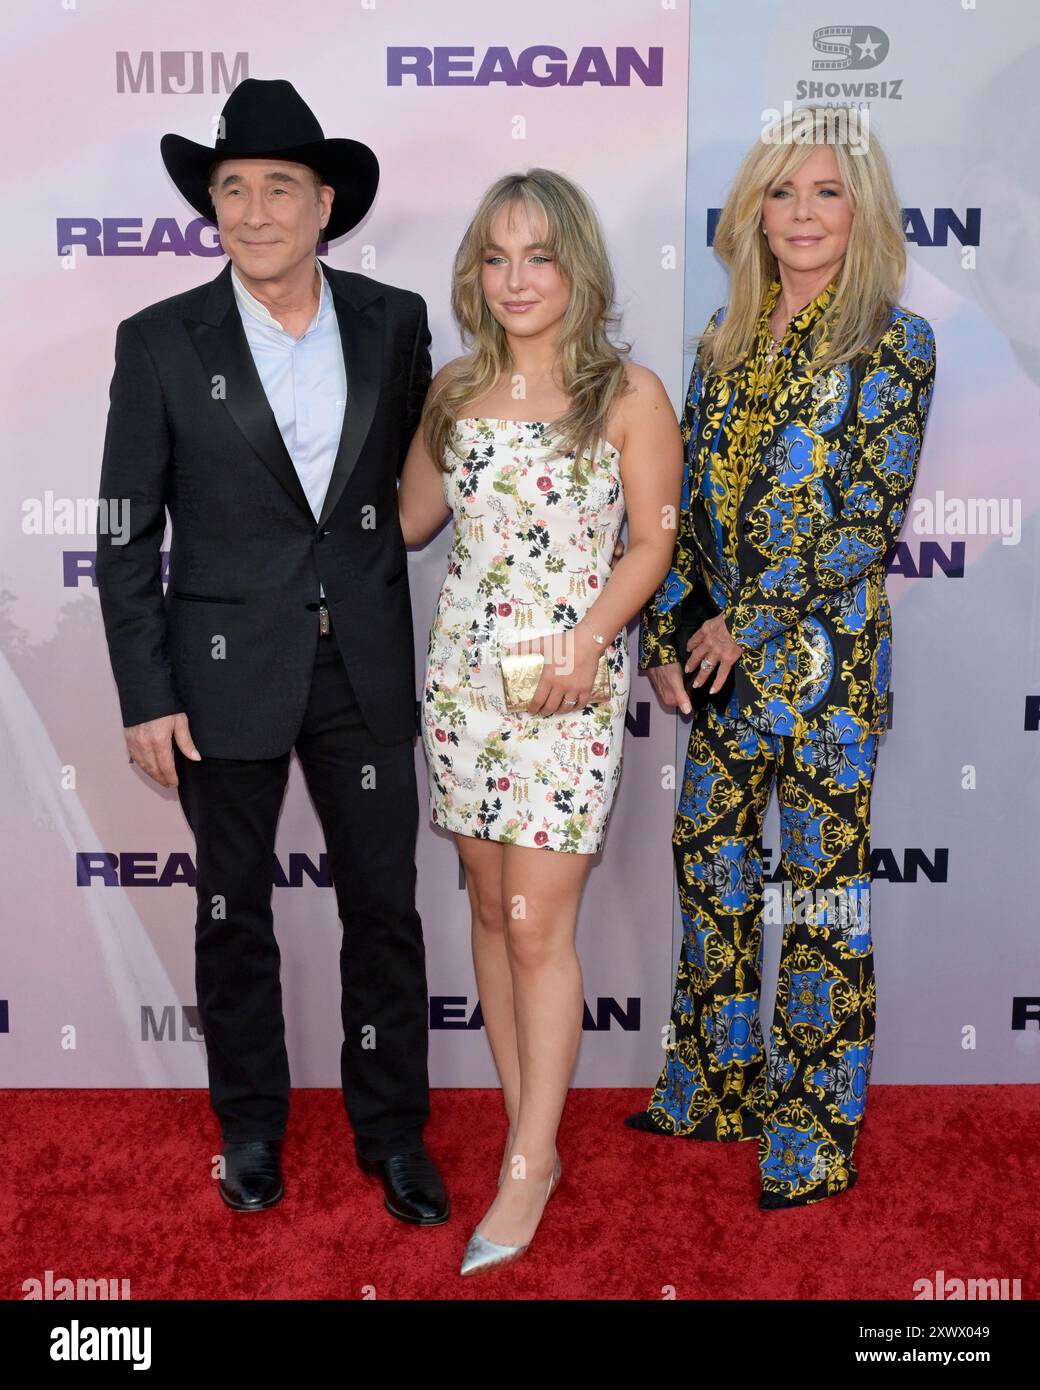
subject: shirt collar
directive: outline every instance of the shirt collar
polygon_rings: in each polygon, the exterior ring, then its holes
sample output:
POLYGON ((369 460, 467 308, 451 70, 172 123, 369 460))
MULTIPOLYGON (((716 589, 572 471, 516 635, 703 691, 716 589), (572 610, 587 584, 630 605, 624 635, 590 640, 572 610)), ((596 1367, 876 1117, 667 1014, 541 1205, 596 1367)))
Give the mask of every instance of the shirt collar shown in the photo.
MULTIPOLYGON (((835 277, 814 299, 796 314, 790 322, 784 336, 794 333, 800 334, 812 327, 829 305, 837 288, 838 277, 835 277)), ((775 279, 771 283, 764 299, 759 321, 760 326, 769 338, 768 323, 779 297, 782 287, 779 279, 775 279)))
MULTIPOLYGON (((231 280, 240 311, 247 313, 260 322, 285 334, 285 329, 263 304, 250 293, 239 278, 232 263, 231 268, 231 280)), ((310 332, 325 312, 328 300, 328 286, 319 260, 316 256, 314 261, 320 280, 320 294, 317 312, 305 332, 310 332)))

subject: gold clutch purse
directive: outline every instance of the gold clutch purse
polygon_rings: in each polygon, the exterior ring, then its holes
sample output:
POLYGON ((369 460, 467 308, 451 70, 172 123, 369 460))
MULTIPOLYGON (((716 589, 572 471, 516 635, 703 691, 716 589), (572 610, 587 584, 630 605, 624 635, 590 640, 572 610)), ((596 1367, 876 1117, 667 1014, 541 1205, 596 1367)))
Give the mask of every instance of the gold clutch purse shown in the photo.
MULTIPOLYGON (((501 671, 506 707, 511 710, 526 709, 532 699, 541 679, 544 657, 542 653, 536 652, 503 653, 501 657, 501 671)), ((588 703, 599 703, 610 699, 612 694, 608 661, 606 650, 599 658, 595 679, 588 703)), ((561 707, 561 712, 568 707, 561 707)))

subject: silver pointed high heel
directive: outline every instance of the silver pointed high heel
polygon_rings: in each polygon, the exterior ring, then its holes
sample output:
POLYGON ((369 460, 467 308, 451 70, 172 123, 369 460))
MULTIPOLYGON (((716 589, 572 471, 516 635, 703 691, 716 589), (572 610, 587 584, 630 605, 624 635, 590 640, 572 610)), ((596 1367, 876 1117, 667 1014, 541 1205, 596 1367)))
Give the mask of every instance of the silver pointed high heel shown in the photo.
MULTIPOLYGON (((518 1245, 502 1245, 489 1240, 475 1230, 468 1242, 459 1273, 463 1276, 470 1276, 515 1261, 528 1249, 531 1241, 518 1245)), ((562 1168, 557 1154, 547 1192, 546 1203, 553 1194, 562 1176, 562 1168)))

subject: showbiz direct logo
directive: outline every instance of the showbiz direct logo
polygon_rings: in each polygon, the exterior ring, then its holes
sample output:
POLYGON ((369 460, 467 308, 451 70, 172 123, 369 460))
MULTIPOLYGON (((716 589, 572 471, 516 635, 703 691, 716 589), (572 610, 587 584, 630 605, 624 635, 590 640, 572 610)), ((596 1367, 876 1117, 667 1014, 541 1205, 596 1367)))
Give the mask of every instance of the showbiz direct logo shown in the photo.
POLYGON ((813 71, 824 71, 866 69, 880 65, 888 55, 890 45, 887 34, 879 28, 869 28, 862 26, 834 25, 816 29, 813 33, 813 49, 828 56, 822 59, 814 59, 812 65, 813 71))
MULTIPOLYGON (((824 56, 812 60, 813 73, 859 72, 878 68, 889 55, 889 39, 885 31, 876 26, 831 25, 813 30, 812 41, 814 51, 824 56)), ((799 79, 795 86, 795 98, 802 101, 868 102, 872 100, 902 100, 902 77, 876 81, 799 79)))

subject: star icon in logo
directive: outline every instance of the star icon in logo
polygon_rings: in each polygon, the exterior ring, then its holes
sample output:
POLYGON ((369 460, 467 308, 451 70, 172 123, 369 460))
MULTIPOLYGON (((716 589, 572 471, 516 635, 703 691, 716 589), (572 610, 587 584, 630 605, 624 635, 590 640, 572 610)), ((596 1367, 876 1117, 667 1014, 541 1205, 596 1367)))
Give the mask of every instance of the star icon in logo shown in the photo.
POLYGON ((865 42, 857 42, 855 46, 859 48, 861 53, 861 59, 869 57, 871 59, 875 58, 879 43, 873 40, 868 31, 865 42))

